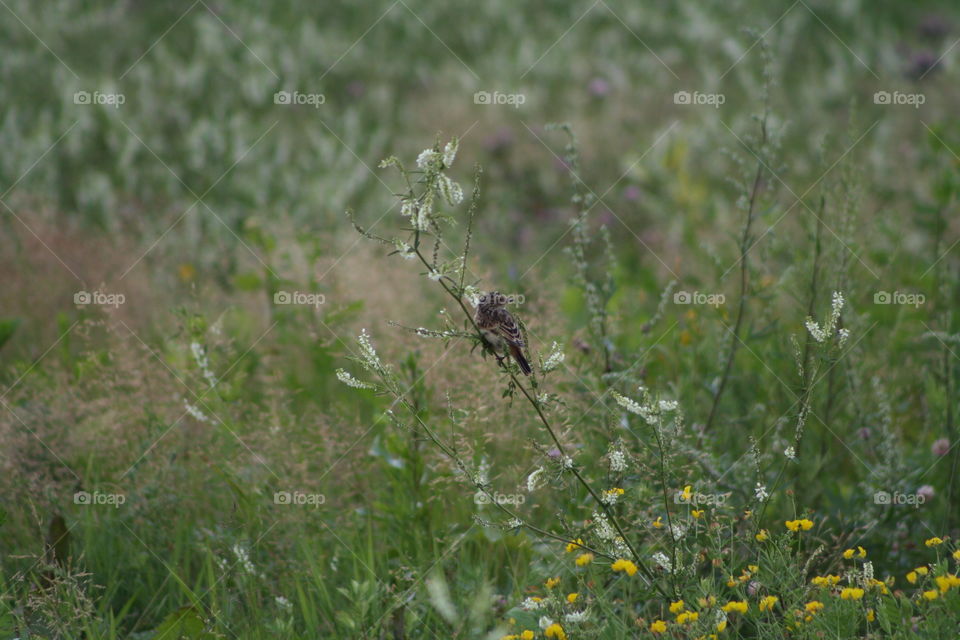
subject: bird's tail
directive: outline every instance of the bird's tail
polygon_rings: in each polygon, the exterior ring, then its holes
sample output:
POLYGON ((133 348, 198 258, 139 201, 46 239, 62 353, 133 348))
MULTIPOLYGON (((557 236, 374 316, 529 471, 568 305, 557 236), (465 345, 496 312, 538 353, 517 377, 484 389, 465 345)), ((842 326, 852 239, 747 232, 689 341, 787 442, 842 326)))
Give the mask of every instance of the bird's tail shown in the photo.
POLYGON ((510 349, 511 354, 519 366, 522 372, 526 375, 531 375, 532 370, 529 364, 523 355, 522 351, 518 346, 511 344, 510 349))

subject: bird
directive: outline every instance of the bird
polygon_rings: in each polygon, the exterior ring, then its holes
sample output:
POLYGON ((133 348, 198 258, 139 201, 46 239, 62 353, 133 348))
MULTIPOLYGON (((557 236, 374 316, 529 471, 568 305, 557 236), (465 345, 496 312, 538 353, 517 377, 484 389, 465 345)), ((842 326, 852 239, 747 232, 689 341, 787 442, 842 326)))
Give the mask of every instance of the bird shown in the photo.
MULTIPOLYGON (((525 345, 518 323, 505 307, 509 298, 497 291, 493 291, 480 296, 475 315, 475 322, 483 337, 496 351, 507 352, 515 359, 521 370, 526 375, 530 375, 532 370, 522 351, 525 345)), ((503 360, 498 354, 498 360, 503 360)))

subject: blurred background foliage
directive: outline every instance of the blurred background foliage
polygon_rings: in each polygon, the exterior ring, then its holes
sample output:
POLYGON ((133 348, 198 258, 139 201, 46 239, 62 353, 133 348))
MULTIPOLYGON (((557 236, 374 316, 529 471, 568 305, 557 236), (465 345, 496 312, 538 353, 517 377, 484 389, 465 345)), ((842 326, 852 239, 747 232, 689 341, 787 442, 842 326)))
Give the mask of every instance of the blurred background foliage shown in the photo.
MULTIPOLYGON (((803 464, 789 481, 798 503, 836 524, 833 533, 860 531, 881 553, 876 565, 892 572, 911 566, 910 548, 920 536, 956 531, 956 450, 940 456, 937 441, 956 442, 957 220, 959 13, 954 3, 847 0, 836 2, 448 2, 187 2, 8 0, 1 9, 0 218, 0 308, 2 509, 0 630, 22 633, 25 616, 54 638, 57 620, 71 619, 66 636, 199 635, 204 627, 248 637, 380 636, 382 628, 445 628, 422 590, 429 570, 444 570, 459 607, 481 593, 515 598, 552 558, 534 540, 475 527, 472 494, 443 460, 388 424, 384 399, 344 388, 331 374, 353 350, 351 337, 366 326, 386 357, 403 365, 428 418, 442 419, 447 397, 469 417, 458 437, 473 460, 500 459, 503 485, 521 481, 535 461, 535 425, 520 409, 505 411, 489 367, 461 349, 417 341, 386 323, 436 326, 441 300, 408 263, 392 262, 358 239, 343 215, 347 207, 375 231, 398 228, 397 182, 376 164, 391 153, 409 159, 440 136, 462 138, 455 173, 466 189, 477 162, 485 169, 471 270, 482 286, 523 293, 534 353, 562 342, 570 364, 557 388, 571 408, 568 427, 604 387, 597 352, 578 348, 588 334, 588 315, 568 253, 572 208, 564 137, 545 124, 569 122, 583 154, 573 182, 596 197, 589 229, 608 228, 615 265, 609 345, 614 364, 678 398, 695 430, 706 421, 726 361, 739 297, 739 245, 766 85, 775 147, 765 161, 750 258, 746 321, 715 427, 700 442, 714 469, 732 468, 726 487, 748 497, 753 491, 750 437, 758 440, 765 472, 789 442, 800 385, 789 336, 804 337, 804 317, 826 315, 831 290, 845 291, 852 357, 835 368, 817 399, 803 464), (668 304, 652 327, 661 294, 672 280, 677 290, 723 293, 728 303, 717 308, 668 304), (870 496, 878 489, 914 494, 924 484, 936 494, 923 508, 877 509, 870 496), (327 496, 320 509, 277 509, 272 494, 292 488, 327 496), (53 560, 44 539, 68 540, 55 592, 34 588, 53 560), (125 493, 120 509, 89 509, 73 504, 75 490, 125 493), (126 295, 117 309, 74 305, 74 293, 99 289, 126 295), (276 292, 322 292, 321 308, 274 305, 276 292), (873 304, 879 291, 923 292, 919 307, 873 304), (925 95, 922 107, 875 104, 877 91, 925 95), (676 104, 677 91, 724 94, 720 107, 676 104), (476 104, 481 91, 524 95, 522 106, 476 104), (276 104, 281 91, 324 95, 320 106, 276 104), (124 95, 123 105, 76 104, 77 92, 124 95), (204 352, 219 383, 211 388, 192 344, 204 352)), ((604 451, 605 420, 579 426, 586 450, 604 451)), ((769 517, 792 516, 794 497, 773 496, 769 517)), ((463 614, 481 629, 506 606, 463 614)), ((530 507, 546 520, 561 506, 550 502, 530 507)))

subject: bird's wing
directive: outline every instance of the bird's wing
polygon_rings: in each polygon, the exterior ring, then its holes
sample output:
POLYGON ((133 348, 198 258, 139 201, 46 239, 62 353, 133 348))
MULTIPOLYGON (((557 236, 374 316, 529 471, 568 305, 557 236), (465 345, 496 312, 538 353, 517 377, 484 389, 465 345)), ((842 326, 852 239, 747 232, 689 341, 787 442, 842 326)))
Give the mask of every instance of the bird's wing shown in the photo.
POLYGON ((505 309, 499 309, 497 313, 497 324, 495 330, 498 334, 510 343, 522 348, 524 347, 524 341, 518 324, 511 314, 505 309))

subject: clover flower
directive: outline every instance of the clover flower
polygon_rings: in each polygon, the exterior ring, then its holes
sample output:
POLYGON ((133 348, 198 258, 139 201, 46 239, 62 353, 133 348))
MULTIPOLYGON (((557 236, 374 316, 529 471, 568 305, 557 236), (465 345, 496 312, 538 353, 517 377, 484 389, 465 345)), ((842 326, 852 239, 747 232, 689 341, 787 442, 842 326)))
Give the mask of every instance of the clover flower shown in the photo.
POLYGON ((335 373, 338 380, 348 386, 357 389, 372 389, 376 387, 374 385, 360 380, 356 378, 342 368, 338 368, 335 373))
POLYGON ((559 367, 565 359, 565 355, 561 347, 554 341, 551 348, 551 353, 544 362, 542 368, 543 373, 549 372, 559 367))

